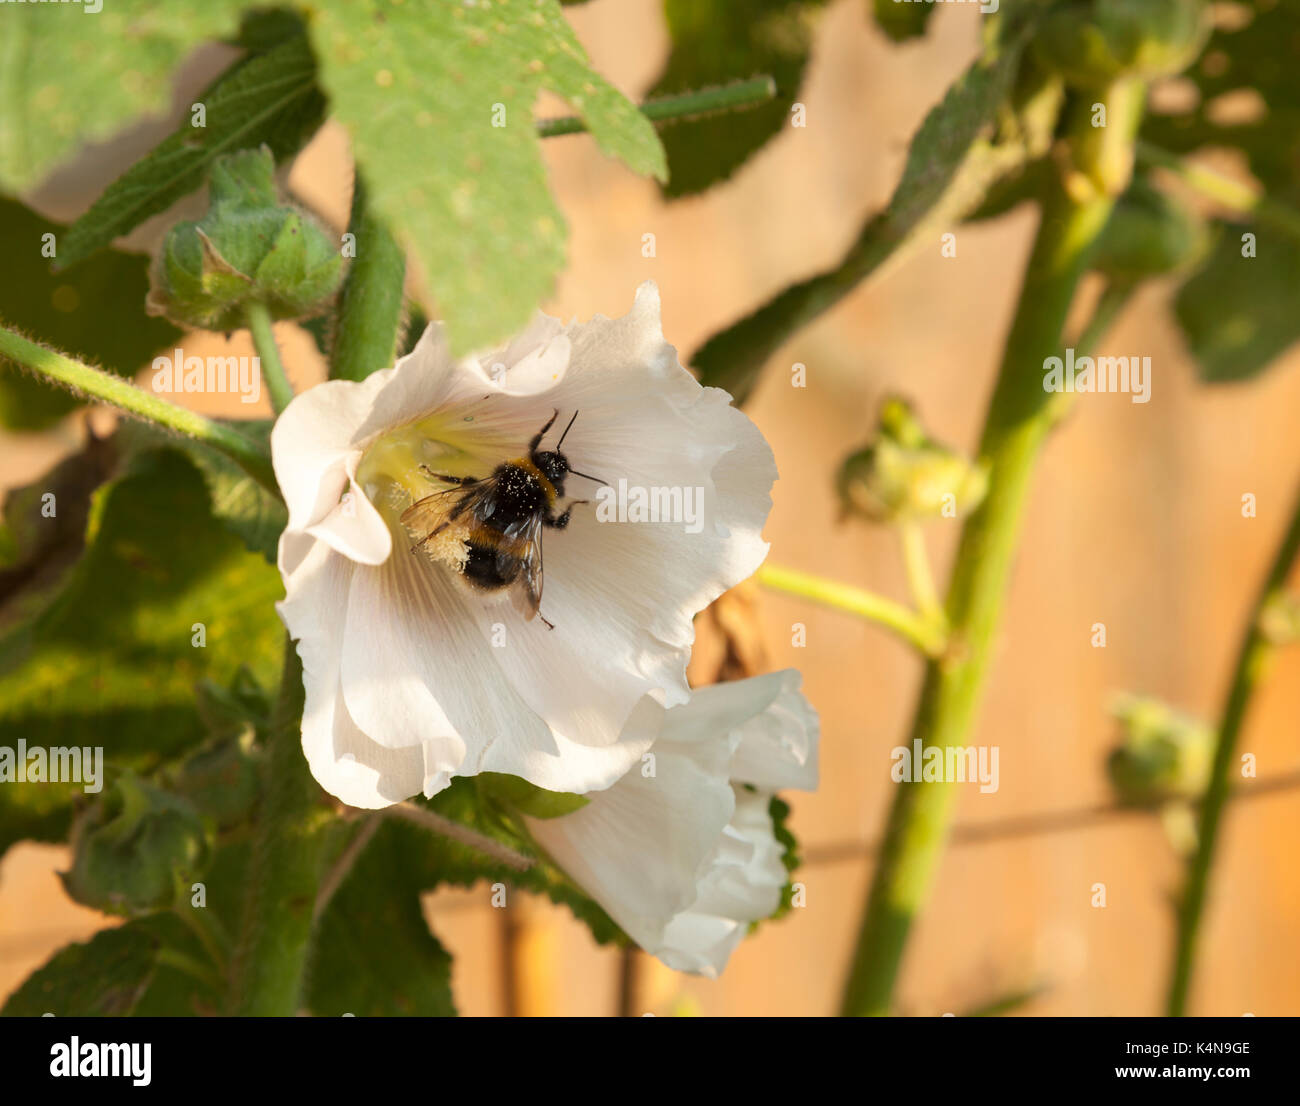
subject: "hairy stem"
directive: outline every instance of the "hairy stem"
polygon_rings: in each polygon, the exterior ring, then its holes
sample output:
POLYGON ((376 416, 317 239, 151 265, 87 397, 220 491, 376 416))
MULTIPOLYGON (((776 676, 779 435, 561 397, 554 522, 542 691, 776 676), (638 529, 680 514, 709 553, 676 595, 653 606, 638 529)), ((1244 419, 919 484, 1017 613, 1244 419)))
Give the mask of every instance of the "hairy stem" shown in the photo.
POLYGON ((294 393, 285 371, 273 331, 273 321, 267 306, 254 300, 245 307, 245 319, 258 355, 263 377, 267 385, 273 409, 277 415, 293 400, 294 393))
POLYGON ((232 966, 230 1013, 243 1016, 294 1016, 301 1006, 316 901, 327 855, 332 813, 318 801, 321 794, 309 772, 299 741, 304 695, 302 665, 292 642, 286 640, 285 660, 280 692, 268 737, 266 788, 255 832, 241 932, 232 966))
POLYGON ((201 442, 231 458, 252 477, 278 497, 279 492, 269 458, 261 446, 238 431, 143 390, 126 380, 78 361, 29 340, 13 331, 0 326, 0 358, 6 358, 38 374, 45 379, 83 397, 111 404, 125 413, 201 442))
MULTIPOLYGON (((771 76, 761 76, 721 86, 657 98, 640 104, 640 109, 645 116, 655 122, 684 119, 724 111, 756 107, 772 99, 776 92, 775 82, 771 76)), ((585 121, 578 117, 561 117, 537 122, 537 131, 540 137, 553 137, 584 132, 587 128, 585 121)))
POLYGON ((517 871, 525 871, 533 866, 534 860, 485 835, 408 801, 385 808, 382 813, 388 817, 398 818, 476 849, 500 863, 517 871))
MULTIPOLYGON (((980 456, 990 467, 988 496, 964 525, 947 602, 952 641, 945 653, 929 662, 910 737, 926 746, 960 746, 978 709, 1000 621, 1021 519, 1039 454, 1055 416, 1050 394, 1043 389, 1044 359, 1061 353, 1061 340, 1069 307, 1094 245, 1128 179, 1124 145, 1131 150, 1144 90, 1135 82, 1123 82, 1106 90, 1111 135, 1094 135, 1082 111, 1072 121, 1069 139, 1074 164, 1051 181, 981 440, 980 456)), ((887 820, 882 848, 864 910, 842 1007, 844 1015, 888 1015, 896 980, 912 922, 926 901, 949 830, 954 796, 952 782, 901 782, 887 820)))
POLYGON ((1300 552, 1300 496, 1298 492, 1291 517, 1249 618, 1218 728, 1217 745, 1209 782, 1200 810, 1197 849, 1189 861, 1186 884, 1178 905, 1176 940, 1166 1012, 1170 1016, 1183 1016, 1186 1010, 1200 928, 1221 817, 1231 790, 1230 777, 1239 737, 1251 696, 1264 673, 1272 646, 1261 628, 1261 615, 1270 601, 1282 590, 1300 552))
POLYGON ((932 622, 905 606, 869 591, 836 581, 769 563, 757 570, 756 577, 761 586, 805 599, 875 622, 891 630, 928 656, 936 656, 943 650, 946 640, 942 624, 932 622))
POLYGON ((349 230, 354 237, 355 253, 341 294, 331 352, 330 375, 333 379, 363 380, 372 372, 395 363, 403 301, 405 256, 385 225, 369 207, 363 181, 359 173, 355 180, 349 230))

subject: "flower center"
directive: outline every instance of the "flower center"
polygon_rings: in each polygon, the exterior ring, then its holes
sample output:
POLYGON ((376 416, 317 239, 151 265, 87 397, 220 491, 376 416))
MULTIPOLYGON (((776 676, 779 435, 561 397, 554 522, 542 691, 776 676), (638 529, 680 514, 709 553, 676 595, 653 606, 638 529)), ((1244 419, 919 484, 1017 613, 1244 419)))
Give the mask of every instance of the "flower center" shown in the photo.
POLYGON ((365 450, 357 470, 357 481, 366 495, 392 526, 411 503, 437 491, 447 490, 451 485, 433 479, 427 471, 455 476, 484 475, 500 458, 493 459, 487 452, 483 433, 475 433, 473 417, 457 412, 439 412, 398 427, 379 436, 365 450))

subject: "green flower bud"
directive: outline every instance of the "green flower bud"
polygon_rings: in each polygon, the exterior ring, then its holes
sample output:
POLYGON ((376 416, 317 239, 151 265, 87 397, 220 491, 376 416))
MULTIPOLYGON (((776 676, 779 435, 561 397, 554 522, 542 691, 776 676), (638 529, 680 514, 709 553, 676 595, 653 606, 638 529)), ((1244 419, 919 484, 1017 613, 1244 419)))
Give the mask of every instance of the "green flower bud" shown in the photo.
POLYGON ((71 869, 60 876, 68 893, 75 901, 107 912, 129 915, 167 908, 175 903, 206 864, 211 846, 202 818, 187 800, 151 786, 126 773, 79 818, 73 833, 73 859, 71 869))
POLYGON ((342 278, 342 257, 334 242, 310 216, 280 202, 274 179, 274 161, 267 147, 224 156, 215 163, 211 174, 209 211, 201 221, 180 223, 171 229, 163 245, 148 302, 149 312, 166 315, 179 325, 226 332, 244 327, 246 306, 253 301, 265 304, 274 319, 298 319, 317 314, 336 291, 342 278))
POLYGON ((188 757, 168 775, 167 782, 170 789, 190 802, 195 809, 211 820, 217 829, 222 830, 242 824, 250 818, 261 792, 262 776, 260 753, 255 744, 255 732, 250 728, 237 736, 218 739, 206 745, 188 757))
POLYGON ((582 808, 590 801, 588 796, 551 791, 538 787, 519 777, 502 773, 484 772, 476 776, 481 793, 491 800, 531 817, 539 819, 549 819, 572 813, 582 808))
POLYGON ((1133 283, 1153 277, 1190 268, 1204 257, 1210 242, 1209 226, 1202 217, 1139 177, 1119 199, 1098 242, 1091 263, 1094 269, 1119 283, 1133 283))
POLYGON ((929 439, 906 400, 890 396, 881 406, 876 438, 871 444, 847 457, 837 475, 837 490, 845 514, 856 514, 878 523, 895 523, 939 517, 961 517, 978 507, 987 489, 987 469, 929 439))
POLYGON ((1126 804, 1147 805, 1164 799, 1199 797, 1207 786, 1215 744, 1213 728, 1173 709, 1158 700, 1131 696, 1122 699, 1113 710, 1121 726, 1121 741, 1107 759, 1108 774, 1118 798, 1126 804))
POLYGON ((1052 10, 1043 19, 1033 45, 1039 61, 1060 73, 1069 84, 1082 88, 1098 88, 1124 77, 1151 79, 1180 72, 1198 56, 1210 31, 1205 0, 1077 0, 1052 10))

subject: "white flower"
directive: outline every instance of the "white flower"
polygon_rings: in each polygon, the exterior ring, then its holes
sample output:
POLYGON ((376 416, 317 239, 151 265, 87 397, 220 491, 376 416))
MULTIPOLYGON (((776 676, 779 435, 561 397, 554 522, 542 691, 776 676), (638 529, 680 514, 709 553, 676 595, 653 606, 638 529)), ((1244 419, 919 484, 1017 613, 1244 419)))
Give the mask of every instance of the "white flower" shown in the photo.
POLYGON ((792 670, 695 690, 688 704, 667 710, 653 750, 653 775, 648 775, 648 759, 574 813, 550 819, 524 818, 533 840, 619 923, 632 939, 673 969, 716 977, 751 923, 776 911, 787 876, 769 812, 772 793, 780 788, 814 789, 817 782, 818 719, 799 689, 800 675, 792 670))
MULTIPOLYGON (((654 738, 653 709, 632 713, 646 695, 668 707, 688 699, 685 669, 693 639, 692 616, 723 591, 753 573, 767 552, 759 534, 769 510, 775 463, 760 433, 722 391, 700 387, 661 335, 658 290, 646 283, 626 317, 568 324, 540 315, 525 333, 494 354, 454 361, 437 325, 429 327, 410 356, 360 382, 329 381, 295 398, 271 434, 274 468, 290 512, 278 557, 288 596, 279 607, 304 662, 306 695, 302 742, 312 771, 323 787, 350 805, 373 808, 444 788, 453 776, 489 771, 514 774, 551 791, 584 792, 609 786, 635 764, 654 738), (466 548, 461 540, 433 542, 431 555, 410 551, 416 537, 397 520, 412 501, 449 487, 429 473, 484 477, 500 462, 526 454, 528 442, 557 411, 564 415, 542 446, 554 450, 560 427, 579 412, 562 448, 573 469, 616 486, 703 490, 700 518, 691 522, 601 521, 594 503, 576 506, 567 530, 546 530, 542 617, 526 620, 501 593, 472 591, 458 570, 466 548)), ((594 498, 601 485, 569 475, 566 500, 594 498)))

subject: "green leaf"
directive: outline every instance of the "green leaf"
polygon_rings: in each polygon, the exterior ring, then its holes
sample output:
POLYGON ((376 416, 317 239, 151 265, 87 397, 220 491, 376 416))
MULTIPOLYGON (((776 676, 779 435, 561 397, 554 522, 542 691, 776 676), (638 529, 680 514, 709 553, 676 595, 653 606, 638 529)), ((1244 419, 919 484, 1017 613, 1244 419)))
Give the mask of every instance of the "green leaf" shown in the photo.
MULTIPOLYGON (((59 595, 29 624, 10 629, 0 640, 0 746, 38 735, 43 746, 104 746, 106 766, 147 771, 162 758, 195 746, 206 734, 195 707, 195 684, 204 678, 227 684, 244 664, 262 685, 274 684, 279 668, 284 633, 272 605, 284 595, 278 574, 263 558, 249 552, 210 512, 202 477, 178 452, 165 451, 136 458, 129 473, 94 493, 86 551, 59 595), (192 645, 198 624, 202 622, 206 645, 192 645)), ((0 788, 0 850, 26 827, 64 826, 68 804, 82 791, 78 784, 33 784, 0 788)))
POLYGON ((30 484, 8 491, 0 524, 0 637, 29 626, 58 594, 83 551, 91 494, 112 473, 117 452, 112 440, 91 438, 81 451, 64 459, 30 484))
POLYGON ((838 267, 791 286, 756 311, 709 339, 691 358, 703 384, 724 388, 740 403, 749 396, 764 365, 788 338, 832 307, 896 253, 928 233, 950 228, 978 207, 992 183, 1024 163, 1026 150, 1014 143, 996 147, 982 137, 990 127, 1016 73, 1020 52, 1018 38, 976 61, 928 115, 913 140, 903 174, 886 209, 868 221, 838 267))
POLYGON ((202 187, 215 160, 225 153, 267 145, 278 162, 296 155, 324 121, 325 101, 315 82, 315 63, 305 36, 299 34, 264 54, 240 60, 197 100, 206 107, 206 127, 193 127, 188 117, 179 129, 114 182, 70 229, 60 247, 58 265, 65 268, 98 250, 185 195, 202 187))
POLYGON ((716 85, 765 73, 773 77, 778 88, 774 100, 745 111, 671 123, 661 133, 671 174, 664 190, 670 197, 697 193, 726 178, 786 125, 808 60, 814 16, 824 0, 665 0, 665 15, 673 45, 664 70, 649 95, 655 97, 716 85))
MULTIPOLYGON (((783 847, 782 862, 790 878, 801 865, 802 858, 799 852, 799 844, 788 824, 791 811, 789 805, 778 796, 772 795, 769 806, 769 813, 772 820, 775 840, 783 847)), ((786 915, 792 907, 793 891, 793 881, 791 877, 783 888, 780 904, 776 912, 766 921, 774 921, 786 915)))
POLYGON ((199 942, 177 917, 167 914, 154 914, 99 932, 89 942, 67 945, 25 981, 0 1010, 2 1016, 38 1017, 48 1012, 58 1017, 85 1016, 181 1016, 216 1012, 220 1000, 199 942))
POLYGON ((900 2, 900 0, 873 0, 873 6, 876 22, 890 39, 897 42, 924 35, 933 9, 932 3, 910 2, 900 2))
POLYGON ((143 114, 161 114, 170 108, 173 72, 189 51, 208 39, 234 34, 244 0, 207 0, 203 3, 175 4, 149 0, 110 0, 94 15, 78 4, 0 4, 0 188, 17 193, 34 185, 86 143, 105 140, 143 114))
MULTIPOLYGON (((279 537, 287 524, 286 504, 227 457, 192 440, 175 437, 144 423, 126 423, 116 436, 123 441, 123 452, 139 453, 152 449, 169 449, 183 452, 203 476, 210 500, 212 514, 251 550, 260 554, 271 564, 276 564, 279 537)), ((268 443, 274 420, 248 420, 231 424, 259 442, 268 443)))
POLYGON ((664 176, 663 150, 650 122, 631 103, 591 69, 556 0, 499 0, 492 4, 392 4, 384 0, 357 0, 318 7, 309 26, 333 114, 347 127, 375 211, 413 251, 451 333, 456 352, 488 345, 520 328, 549 291, 564 259, 564 221, 547 188, 532 108, 543 88, 562 95, 585 119, 600 148, 640 173, 664 176))
MULTIPOLYGON (((1270 199, 1294 205, 1300 201, 1300 45, 1294 32, 1300 17, 1300 0, 1258 0, 1237 5, 1250 17, 1218 21, 1201 59, 1183 75, 1196 85, 1197 96, 1187 99, 1187 107, 1171 114, 1152 115, 1144 122, 1142 138, 1180 154, 1206 147, 1240 150, 1270 199), (1232 110, 1233 98, 1249 109, 1253 102, 1260 110, 1232 110)), ((1261 220, 1258 224, 1226 225, 1202 268, 1188 279, 1176 299, 1176 314, 1202 379, 1213 382, 1245 380, 1264 370, 1300 338, 1300 245, 1261 220), (1255 233, 1257 257, 1242 257, 1242 234, 1255 233)))
POLYGON ((1300 242, 1262 225, 1224 225, 1205 265, 1184 284, 1175 300, 1175 312, 1202 379, 1212 382, 1245 381, 1266 369, 1300 337, 1300 242), (1256 257, 1244 257, 1242 235, 1248 231, 1256 236, 1256 257))
POLYGON ((541 788, 520 777, 496 772, 478 773, 479 786, 483 793, 512 807, 524 814, 539 819, 547 819, 567 815, 587 805, 591 800, 584 795, 552 791, 541 788))
POLYGON ((309 977, 308 1007, 318 1016, 455 1016, 451 984, 451 957, 428 929, 420 904, 428 842, 420 829, 385 818, 326 908, 319 922, 309 977))
MULTIPOLYGON (((53 234, 57 260, 63 256, 65 228, 48 221, 16 201, 0 198, 0 239, 6 243, 5 263, 0 269, 0 314, 6 323, 39 339, 57 339, 59 348, 76 357, 103 365, 113 371, 128 375, 144 365, 157 350, 173 343, 181 333, 168 322, 145 315, 144 304, 148 289, 148 257, 111 250, 69 274, 51 275, 49 258, 43 256, 44 235, 53 234)), ((12 429, 35 430, 48 426, 80 404, 78 397, 55 389, 7 363, 0 363, 0 423, 12 429)), ((0 4, 0 27, 14 6, 0 4)))
MULTIPOLYGON (((497 882, 546 896, 556 903, 565 906, 587 926, 597 943, 627 942, 621 929, 603 909, 572 883, 564 873, 544 858, 539 858, 533 866, 521 873, 470 846, 432 832, 422 831, 425 839, 424 887, 431 889, 441 884, 471 886, 481 880, 497 882)), ((454 780, 450 786, 430 800, 417 800, 418 804, 528 856, 535 856, 536 852, 523 836, 504 823, 491 805, 484 803, 475 779, 462 777, 454 780)))

